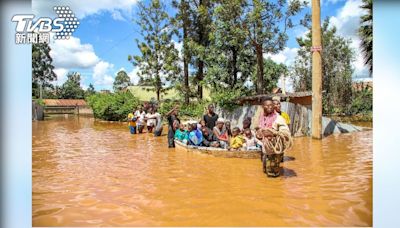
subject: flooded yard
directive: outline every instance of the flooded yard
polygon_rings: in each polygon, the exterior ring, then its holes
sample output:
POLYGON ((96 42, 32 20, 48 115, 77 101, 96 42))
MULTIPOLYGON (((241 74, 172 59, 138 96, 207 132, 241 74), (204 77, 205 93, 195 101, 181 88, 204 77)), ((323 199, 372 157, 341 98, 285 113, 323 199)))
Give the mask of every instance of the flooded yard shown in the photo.
POLYGON ((372 131, 329 136, 321 141, 313 140, 307 137, 295 138, 293 148, 286 154, 282 176, 277 178, 267 178, 263 171, 260 159, 218 158, 203 154, 191 153, 168 148, 167 143, 166 130, 162 137, 155 137, 151 134, 130 135, 126 124, 95 122, 92 118, 62 117, 32 123, 32 189, 32 204, 33 226, 372 226, 372 131))

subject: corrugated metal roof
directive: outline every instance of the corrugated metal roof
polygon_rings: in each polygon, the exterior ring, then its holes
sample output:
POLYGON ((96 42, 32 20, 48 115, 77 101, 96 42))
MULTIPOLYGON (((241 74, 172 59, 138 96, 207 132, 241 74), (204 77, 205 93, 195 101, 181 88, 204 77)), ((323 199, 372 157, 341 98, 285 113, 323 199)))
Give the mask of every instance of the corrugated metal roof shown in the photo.
POLYGON ((87 105, 85 100, 83 99, 45 99, 43 100, 46 106, 77 106, 75 105, 81 106, 85 106, 87 105))

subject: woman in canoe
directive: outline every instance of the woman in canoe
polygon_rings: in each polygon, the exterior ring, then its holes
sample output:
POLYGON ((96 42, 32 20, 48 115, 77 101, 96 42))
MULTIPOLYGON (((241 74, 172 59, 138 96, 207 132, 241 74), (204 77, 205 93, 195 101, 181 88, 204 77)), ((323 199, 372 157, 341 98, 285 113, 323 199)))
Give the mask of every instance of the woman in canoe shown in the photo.
POLYGON ((220 143, 221 147, 226 149, 227 148, 229 144, 229 140, 228 133, 225 126, 224 119, 222 118, 218 118, 216 122, 216 126, 213 128, 213 132, 214 134, 218 139, 220 143))

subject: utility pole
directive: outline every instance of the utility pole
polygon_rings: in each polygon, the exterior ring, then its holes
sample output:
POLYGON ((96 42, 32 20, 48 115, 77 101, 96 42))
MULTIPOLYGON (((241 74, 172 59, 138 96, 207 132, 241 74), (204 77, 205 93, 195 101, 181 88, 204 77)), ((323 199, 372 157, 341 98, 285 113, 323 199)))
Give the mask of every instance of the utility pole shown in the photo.
POLYGON ((320 0, 312 0, 312 55, 312 138, 318 139, 322 139, 322 63, 321 52, 322 50, 320 16, 320 0))

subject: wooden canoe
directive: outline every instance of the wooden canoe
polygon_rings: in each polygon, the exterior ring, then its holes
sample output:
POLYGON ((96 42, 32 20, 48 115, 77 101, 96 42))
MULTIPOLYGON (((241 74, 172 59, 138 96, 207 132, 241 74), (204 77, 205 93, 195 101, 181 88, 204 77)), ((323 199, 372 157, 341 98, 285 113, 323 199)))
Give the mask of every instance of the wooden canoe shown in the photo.
POLYGON ((193 152, 207 154, 212 155, 216 157, 237 158, 256 159, 260 159, 261 157, 261 150, 229 150, 221 148, 205 147, 186 145, 179 141, 175 140, 175 148, 179 150, 184 150, 188 152, 193 152))

